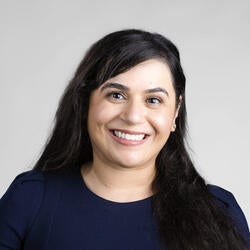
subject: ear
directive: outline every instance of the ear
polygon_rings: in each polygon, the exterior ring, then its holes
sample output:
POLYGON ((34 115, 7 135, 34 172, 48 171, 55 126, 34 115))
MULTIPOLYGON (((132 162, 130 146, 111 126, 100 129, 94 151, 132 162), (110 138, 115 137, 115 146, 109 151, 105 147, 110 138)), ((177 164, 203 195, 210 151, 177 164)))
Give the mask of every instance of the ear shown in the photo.
POLYGON ((179 99, 177 107, 175 113, 174 120, 173 118, 173 123, 171 131, 174 132, 176 128, 176 124, 175 121, 178 116, 179 112, 182 102, 182 96, 179 96, 179 99))
POLYGON ((180 94, 178 104, 176 109, 174 121, 178 116, 179 112, 182 102, 182 97, 180 94))

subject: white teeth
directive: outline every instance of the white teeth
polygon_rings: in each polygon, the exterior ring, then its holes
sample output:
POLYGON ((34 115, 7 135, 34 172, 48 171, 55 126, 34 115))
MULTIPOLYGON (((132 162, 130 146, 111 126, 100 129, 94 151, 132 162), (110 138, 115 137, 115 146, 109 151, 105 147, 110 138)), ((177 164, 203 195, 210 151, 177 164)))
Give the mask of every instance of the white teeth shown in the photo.
POLYGON ((130 134, 124 133, 120 131, 116 131, 116 129, 114 132, 115 136, 116 136, 123 139, 135 141, 139 141, 143 140, 143 139, 145 135, 146 134, 130 134))

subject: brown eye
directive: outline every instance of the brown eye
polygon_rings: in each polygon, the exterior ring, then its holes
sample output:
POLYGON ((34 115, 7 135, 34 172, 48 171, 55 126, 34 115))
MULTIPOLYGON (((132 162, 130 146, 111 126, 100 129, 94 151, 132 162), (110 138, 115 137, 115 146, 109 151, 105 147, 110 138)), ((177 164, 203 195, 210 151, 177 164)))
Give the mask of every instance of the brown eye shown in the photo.
POLYGON ((123 95, 119 93, 115 92, 113 93, 111 93, 110 96, 115 99, 123 99, 123 95))
POLYGON ((114 92, 116 91, 112 92, 111 92, 106 95, 110 100, 118 101, 122 101, 122 100, 126 99, 124 94, 119 92, 114 92))
POLYGON ((162 103, 162 102, 160 98, 152 97, 153 98, 149 98, 145 101, 148 103, 153 104, 158 104, 162 103))

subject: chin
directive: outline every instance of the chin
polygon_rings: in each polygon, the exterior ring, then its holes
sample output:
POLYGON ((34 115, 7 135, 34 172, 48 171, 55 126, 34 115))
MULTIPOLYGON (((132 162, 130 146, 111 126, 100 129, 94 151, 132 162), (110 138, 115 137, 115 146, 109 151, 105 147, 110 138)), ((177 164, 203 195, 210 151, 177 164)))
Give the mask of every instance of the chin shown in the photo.
POLYGON ((147 165, 154 165, 154 162, 145 161, 145 157, 143 160, 137 159, 139 158, 133 159, 129 158, 127 156, 127 158, 125 157, 126 160, 124 161, 125 160, 119 161, 117 161, 117 165, 118 165, 125 168, 143 168, 147 165))

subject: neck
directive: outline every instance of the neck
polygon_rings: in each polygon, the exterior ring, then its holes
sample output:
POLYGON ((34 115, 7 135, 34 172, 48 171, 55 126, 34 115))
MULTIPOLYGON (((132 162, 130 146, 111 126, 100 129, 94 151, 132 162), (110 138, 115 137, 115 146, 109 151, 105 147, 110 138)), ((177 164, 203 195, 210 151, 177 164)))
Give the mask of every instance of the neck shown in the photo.
POLYGON ((152 188, 152 182, 155 176, 155 167, 136 168, 120 167, 107 165, 100 163, 93 162, 83 166, 81 169, 82 176, 86 185, 87 185, 89 189, 97 195, 105 199, 117 202, 130 202, 147 198, 153 195, 152 188))

